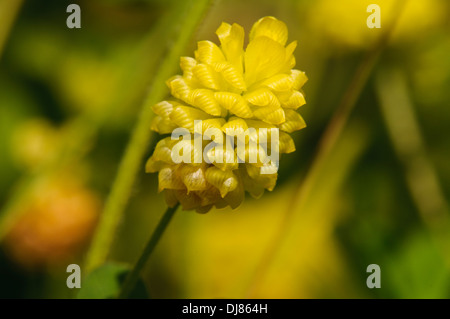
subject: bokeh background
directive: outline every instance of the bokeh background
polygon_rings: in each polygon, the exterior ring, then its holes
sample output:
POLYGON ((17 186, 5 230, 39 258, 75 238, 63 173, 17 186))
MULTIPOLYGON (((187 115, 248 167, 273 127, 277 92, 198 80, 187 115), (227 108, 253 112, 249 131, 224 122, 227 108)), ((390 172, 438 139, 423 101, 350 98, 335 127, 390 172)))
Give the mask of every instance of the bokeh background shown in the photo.
MULTIPOLYGON (((306 72, 309 80, 304 88, 307 104, 299 109, 309 127, 293 134, 298 151, 281 157, 278 185, 259 199, 248 198, 238 209, 213 210, 205 215, 178 210, 142 275, 149 294, 153 298, 450 298, 450 231, 448 202, 450 194, 450 6, 447 0, 406 0, 402 7, 389 0, 249 1, 214 1, 184 53, 191 57, 198 40, 207 39, 218 43, 215 31, 222 21, 241 24, 248 32, 255 21, 270 14, 285 22, 289 30, 289 41, 298 40, 296 68, 306 72), (356 92, 351 80, 372 53, 380 53, 375 65, 367 68, 367 78, 360 77, 361 91, 348 118, 337 112, 344 96, 356 92), (381 29, 368 29, 366 8, 371 2, 381 6, 381 29), (381 268, 381 289, 369 289, 366 285, 368 264, 378 264, 381 268), (324 156, 317 156, 325 132, 332 132, 333 148, 324 156), (338 118, 344 125, 340 133, 330 128, 330 120, 338 118), (393 25, 388 43, 380 44, 378 40, 393 25)), ((158 0, 39 1, 0 0, 0 298, 71 298, 77 293, 66 287, 66 266, 73 262, 81 265, 142 104, 151 86, 153 76, 170 48, 175 21, 189 2, 182 0, 158 0), (68 29, 66 8, 72 2, 81 6, 82 29, 68 29)), ((165 208, 164 196, 157 193, 157 174, 145 174, 142 165, 109 259, 126 264, 135 262, 165 208)), ((147 155, 151 154, 153 145, 149 145, 147 155)))

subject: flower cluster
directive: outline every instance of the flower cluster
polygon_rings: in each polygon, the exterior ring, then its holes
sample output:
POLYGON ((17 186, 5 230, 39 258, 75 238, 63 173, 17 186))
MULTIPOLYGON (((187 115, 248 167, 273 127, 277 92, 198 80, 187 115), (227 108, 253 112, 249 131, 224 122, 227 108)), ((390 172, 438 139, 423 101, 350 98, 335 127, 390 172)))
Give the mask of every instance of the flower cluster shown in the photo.
MULTIPOLYGON (((271 149, 264 149, 251 142, 252 138, 251 134, 245 137, 245 154, 240 156, 236 152, 225 147, 223 141, 235 141, 235 136, 227 135, 228 130, 247 132, 251 128, 256 131, 257 138, 261 139, 264 129, 278 129, 277 144, 279 153, 289 153, 295 151, 295 145, 289 133, 306 127, 304 120, 295 110, 306 103, 301 88, 307 79, 304 72, 294 69, 295 61, 293 54, 297 44, 295 40, 286 46, 288 31, 284 23, 272 17, 265 17, 254 23, 249 36, 249 42, 244 52, 244 30, 240 25, 224 23, 215 31, 220 41, 220 47, 209 41, 200 41, 194 57, 181 57, 180 64, 183 74, 174 76, 166 82, 174 99, 161 102, 152 107, 156 116, 151 124, 151 129, 162 134, 169 134, 179 127, 189 131, 191 135, 198 132, 194 126, 194 120, 201 120, 200 132, 204 133, 210 128, 219 129, 222 135, 220 139, 215 136, 216 147, 207 150, 204 141, 202 152, 211 157, 211 161, 199 163, 174 163, 171 150, 178 141, 169 137, 162 139, 157 145, 146 165, 146 172, 159 172, 159 191, 164 190, 168 205, 172 206, 179 202, 185 210, 194 209, 202 213, 207 212, 214 206, 218 208, 229 206, 235 208, 242 202, 246 190, 254 197, 260 197, 266 189, 271 191, 276 183, 278 173, 272 171, 268 174, 263 171, 270 165, 263 159, 271 149), (257 155, 258 160, 254 162, 247 160, 253 155, 257 155), (215 161, 218 157, 224 160, 215 161)), ((266 145, 271 145, 271 134, 266 134, 265 139, 266 145)))

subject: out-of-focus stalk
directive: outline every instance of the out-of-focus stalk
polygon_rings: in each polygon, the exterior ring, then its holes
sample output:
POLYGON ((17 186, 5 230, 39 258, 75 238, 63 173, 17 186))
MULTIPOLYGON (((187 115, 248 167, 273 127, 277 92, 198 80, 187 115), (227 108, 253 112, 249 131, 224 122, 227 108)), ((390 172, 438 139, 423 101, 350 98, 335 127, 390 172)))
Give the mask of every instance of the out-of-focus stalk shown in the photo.
POLYGON ((169 224, 179 205, 178 203, 175 207, 168 207, 152 235, 149 241, 145 247, 141 255, 131 271, 126 278, 122 288, 118 297, 121 299, 127 298, 130 294, 138 281, 140 273, 144 267, 168 225, 169 224))
POLYGON ((142 165, 143 158, 148 149, 152 136, 149 126, 153 115, 151 106, 162 100, 167 93, 165 81, 174 73, 178 65, 178 60, 196 29, 210 3, 208 0, 200 0, 196 1, 185 1, 181 6, 182 18, 173 21, 173 28, 176 33, 176 39, 160 66, 153 80, 153 84, 149 93, 144 102, 133 132, 120 164, 118 171, 99 223, 86 259, 86 269, 89 271, 102 264, 107 258, 116 232, 126 207, 137 174, 142 165))
MULTIPOLYGON (((338 106, 335 112, 321 137, 317 151, 309 168, 304 179, 298 185, 294 191, 288 206, 284 214, 284 217, 275 236, 265 251, 260 261, 250 282, 249 289, 245 292, 247 297, 251 297, 257 289, 262 281, 285 238, 287 233, 291 227, 292 220, 294 212, 301 212, 309 197, 319 175, 328 159, 331 152, 339 139, 351 113, 377 62, 379 57, 388 44, 391 35, 399 18, 398 16, 395 20, 389 21, 383 29, 379 39, 367 53, 359 65, 338 106)), ((400 12, 405 3, 405 0, 400 0, 396 2, 397 7, 395 11, 400 12)))
POLYGON ((376 82, 376 89, 380 102, 380 106, 394 149, 404 168, 407 184, 413 200, 423 221, 437 241, 448 267, 450 267, 450 222, 449 207, 441 187, 434 167, 427 155, 425 144, 420 127, 415 115, 414 108, 410 99, 405 77, 401 71, 384 69, 377 73, 376 82))

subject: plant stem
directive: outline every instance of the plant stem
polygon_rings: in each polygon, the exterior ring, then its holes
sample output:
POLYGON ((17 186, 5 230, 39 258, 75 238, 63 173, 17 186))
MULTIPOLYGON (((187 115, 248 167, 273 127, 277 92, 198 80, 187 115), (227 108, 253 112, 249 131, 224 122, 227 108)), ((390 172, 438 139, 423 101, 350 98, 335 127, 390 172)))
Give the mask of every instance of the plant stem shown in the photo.
POLYGON ((446 199, 435 168, 427 153, 426 144, 410 96, 404 73, 399 69, 382 69, 377 75, 375 84, 380 103, 379 104, 395 151, 403 166, 409 192, 425 225, 437 242, 448 267, 450 270, 450 224, 449 205, 446 199))
POLYGON ((127 276, 118 297, 121 299, 127 298, 130 294, 135 286, 139 278, 139 275, 160 239, 177 209, 179 205, 179 203, 172 208, 168 207, 153 233, 149 241, 145 247, 140 257, 134 266, 132 270, 127 276))
POLYGON ((177 20, 174 21, 173 33, 178 37, 168 52, 154 78, 153 85, 148 95, 143 104, 141 113, 139 117, 121 162, 111 191, 106 201, 105 207, 91 245, 86 258, 86 269, 88 272, 103 263, 106 259, 109 253, 116 232, 131 193, 132 188, 137 174, 142 165, 142 161, 151 141, 152 136, 149 126, 154 115, 151 109, 151 106, 163 99, 167 92, 165 82, 175 71, 178 64, 178 60, 187 44, 188 44, 198 24, 208 7, 210 0, 200 0, 196 1, 186 1, 183 5, 182 11, 184 19, 179 18, 180 23, 176 24, 177 20))

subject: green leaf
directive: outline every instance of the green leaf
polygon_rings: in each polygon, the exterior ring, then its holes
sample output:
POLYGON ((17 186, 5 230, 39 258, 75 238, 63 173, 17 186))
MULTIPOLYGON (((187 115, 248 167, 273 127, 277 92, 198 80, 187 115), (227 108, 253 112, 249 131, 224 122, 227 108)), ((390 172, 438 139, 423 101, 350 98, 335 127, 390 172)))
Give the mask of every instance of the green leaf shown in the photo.
MULTIPOLYGON (((108 262, 97 268, 88 275, 81 283, 81 288, 77 295, 77 299, 111 299, 117 297, 121 287, 130 269, 129 265, 108 262)), ((143 281, 139 280, 129 297, 132 299, 148 299, 149 297, 143 281)))
POLYGON ((404 243, 385 263, 386 266, 385 277, 395 291, 395 298, 431 299, 440 298, 450 298, 449 292, 450 274, 446 267, 445 262, 440 251, 430 236, 423 231, 418 231, 410 236, 404 243))

